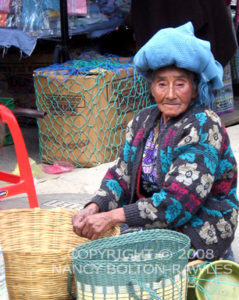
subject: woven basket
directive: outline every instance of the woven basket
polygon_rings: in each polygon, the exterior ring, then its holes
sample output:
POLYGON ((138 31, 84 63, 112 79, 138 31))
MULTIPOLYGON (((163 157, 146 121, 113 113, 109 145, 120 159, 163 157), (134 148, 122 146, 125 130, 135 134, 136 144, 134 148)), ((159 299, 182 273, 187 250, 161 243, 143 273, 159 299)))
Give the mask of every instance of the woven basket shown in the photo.
MULTIPOLYGON (((77 300, 98 300, 103 299, 107 300, 140 299, 181 300, 186 299, 187 289, 187 273, 188 253, 190 240, 186 235, 170 230, 153 229, 125 234, 120 236, 110 237, 106 239, 97 240, 87 244, 77 246, 73 252, 73 258, 72 269, 75 278, 77 289, 77 300)), ((69 283, 71 278, 69 275, 69 283)))
MULTIPOLYGON (((76 246, 89 241, 88 239, 77 236, 73 231, 71 218, 75 211, 60 208, 54 209, 44 209, 37 208, 33 209, 18 209, 4 210, 0 211, 0 242, 5 262, 6 280, 10 300, 50 300, 62 300, 69 299, 69 295, 67 291, 67 276, 72 260, 72 251, 76 246)), ((115 228, 104 235, 108 237, 119 234, 119 228, 115 228)))

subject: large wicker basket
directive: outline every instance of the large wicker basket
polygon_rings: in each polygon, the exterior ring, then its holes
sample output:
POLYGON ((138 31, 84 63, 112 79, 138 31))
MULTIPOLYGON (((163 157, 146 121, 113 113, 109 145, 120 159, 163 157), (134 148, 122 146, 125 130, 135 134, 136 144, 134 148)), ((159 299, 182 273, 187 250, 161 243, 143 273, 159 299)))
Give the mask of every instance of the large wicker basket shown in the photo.
MULTIPOLYGON (((73 232, 71 219, 72 215, 75 211, 60 208, 54 209, 44 209, 37 208, 33 209, 18 209, 4 210, 0 211, 0 242, 4 256, 7 286, 10 300, 62 300, 69 299, 69 295, 67 291, 67 276, 72 260, 72 251, 76 246, 89 241, 88 239, 79 237, 73 232)), ((109 232, 104 236, 111 236, 119 234, 119 229, 115 228, 109 232)))

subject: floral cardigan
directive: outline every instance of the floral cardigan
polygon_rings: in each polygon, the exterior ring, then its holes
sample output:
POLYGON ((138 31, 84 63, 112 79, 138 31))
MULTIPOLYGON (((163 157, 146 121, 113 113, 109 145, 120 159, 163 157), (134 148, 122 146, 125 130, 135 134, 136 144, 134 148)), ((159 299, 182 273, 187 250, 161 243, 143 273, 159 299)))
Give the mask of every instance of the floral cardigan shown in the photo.
POLYGON ((157 172, 158 178, 158 191, 153 193, 151 197, 146 198, 140 195, 141 164, 145 143, 150 132, 155 125, 161 114, 156 105, 144 109, 129 123, 126 132, 126 141, 122 151, 114 166, 108 170, 97 193, 91 201, 98 204, 101 212, 111 210, 123 206, 126 218, 126 223, 130 226, 143 226, 147 228, 159 228, 179 230, 190 237, 192 245, 198 250, 199 258, 208 260, 221 257, 232 242, 237 225, 238 209, 238 201, 236 193, 237 185, 237 168, 227 132, 216 113, 198 104, 193 104, 187 111, 179 116, 168 121, 165 127, 160 131, 158 141, 159 145, 158 150, 157 172))

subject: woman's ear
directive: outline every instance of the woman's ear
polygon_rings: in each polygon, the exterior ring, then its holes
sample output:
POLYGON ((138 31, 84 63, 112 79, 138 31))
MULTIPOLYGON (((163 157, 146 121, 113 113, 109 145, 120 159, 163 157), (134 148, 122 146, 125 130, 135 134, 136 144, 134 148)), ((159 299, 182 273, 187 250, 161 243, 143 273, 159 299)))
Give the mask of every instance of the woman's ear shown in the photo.
POLYGON ((154 97, 153 94, 153 83, 150 79, 149 83, 149 87, 151 96, 154 97))
POLYGON ((197 74, 193 73, 192 81, 193 87, 192 98, 196 98, 197 97, 199 93, 198 91, 199 83, 199 79, 197 74))
POLYGON ((198 83, 193 82, 193 87, 192 98, 196 98, 198 95, 198 83))

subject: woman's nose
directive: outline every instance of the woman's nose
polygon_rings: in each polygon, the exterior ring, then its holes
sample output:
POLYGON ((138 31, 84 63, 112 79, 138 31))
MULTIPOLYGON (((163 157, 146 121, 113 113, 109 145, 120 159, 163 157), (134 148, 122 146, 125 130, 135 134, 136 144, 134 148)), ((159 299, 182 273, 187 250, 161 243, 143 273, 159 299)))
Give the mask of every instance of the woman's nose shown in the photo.
POLYGON ((167 93, 167 97, 171 99, 174 98, 175 98, 175 93, 176 95, 174 86, 169 86, 168 89, 167 93))

